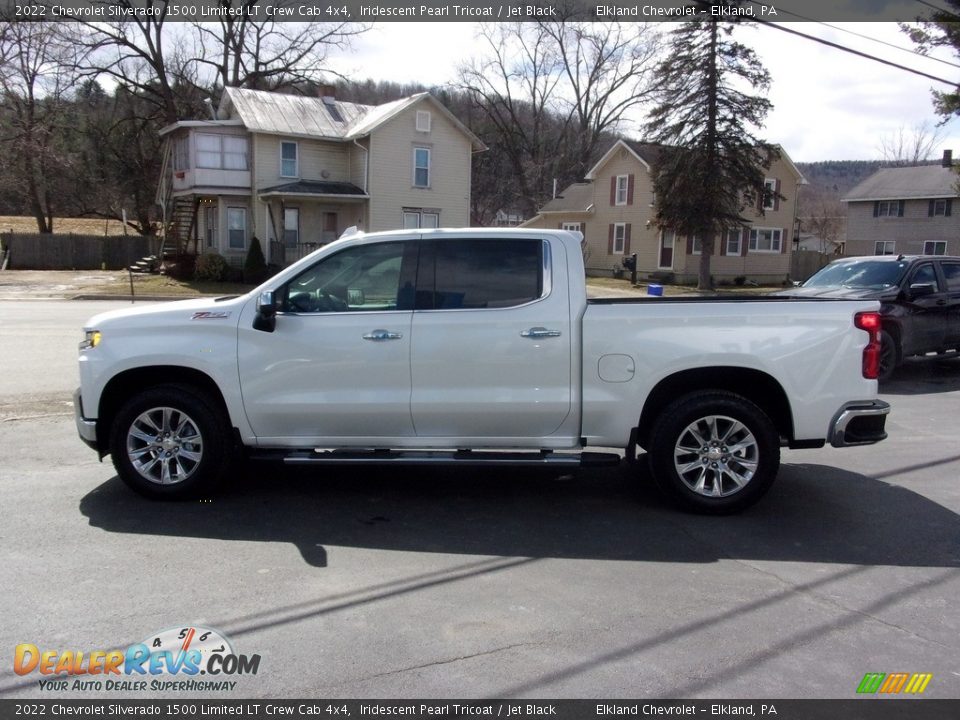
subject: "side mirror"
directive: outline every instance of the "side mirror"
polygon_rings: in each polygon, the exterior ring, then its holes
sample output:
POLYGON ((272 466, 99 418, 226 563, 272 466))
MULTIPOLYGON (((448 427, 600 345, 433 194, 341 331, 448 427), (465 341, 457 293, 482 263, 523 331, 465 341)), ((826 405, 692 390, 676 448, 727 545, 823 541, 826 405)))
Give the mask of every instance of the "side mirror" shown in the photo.
POLYGON ((910 299, 916 299, 933 294, 937 291, 933 283, 912 283, 909 288, 909 295, 910 299))
POLYGON ((277 310, 274 293, 273 291, 264 291, 259 295, 256 305, 256 313, 253 324, 254 329, 265 332, 274 332, 276 325, 276 314, 277 310))

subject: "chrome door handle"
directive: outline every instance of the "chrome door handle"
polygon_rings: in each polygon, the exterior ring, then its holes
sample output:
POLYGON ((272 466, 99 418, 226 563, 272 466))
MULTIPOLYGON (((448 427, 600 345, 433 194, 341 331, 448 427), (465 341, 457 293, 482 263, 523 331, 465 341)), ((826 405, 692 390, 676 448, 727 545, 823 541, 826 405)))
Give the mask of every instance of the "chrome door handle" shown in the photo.
POLYGON ((558 337, 562 335, 561 331, 557 330, 551 330, 544 327, 534 327, 523 331, 519 334, 523 337, 537 339, 535 338, 558 337))
POLYGON ((373 341, 381 341, 401 339, 403 337, 402 333, 393 332, 383 329, 376 329, 369 333, 362 335, 363 339, 373 341))

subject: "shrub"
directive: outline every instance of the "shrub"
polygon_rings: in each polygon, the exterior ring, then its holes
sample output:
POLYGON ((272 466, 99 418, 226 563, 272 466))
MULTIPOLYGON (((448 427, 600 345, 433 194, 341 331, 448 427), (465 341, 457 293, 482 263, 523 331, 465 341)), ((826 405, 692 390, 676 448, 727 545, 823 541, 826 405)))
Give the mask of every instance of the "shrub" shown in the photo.
POLYGON ((739 275, 734 278, 734 283, 738 286, 742 286, 745 284, 746 280, 746 276, 742 275, 739 275))
POLYGON ((258 284, 264 281, 268 277, 266 261, 258 238, 253 237, 250 244, 243 269, 243 280, 248 283, 258 284))
POLYGON ((230 272, 230 267, 228 262, 223 256, 216 253, 205 253, 197 258, 194 275, 194 279, 202 281, 215 281, 219 282, 225 280, 228 276, 230 272))

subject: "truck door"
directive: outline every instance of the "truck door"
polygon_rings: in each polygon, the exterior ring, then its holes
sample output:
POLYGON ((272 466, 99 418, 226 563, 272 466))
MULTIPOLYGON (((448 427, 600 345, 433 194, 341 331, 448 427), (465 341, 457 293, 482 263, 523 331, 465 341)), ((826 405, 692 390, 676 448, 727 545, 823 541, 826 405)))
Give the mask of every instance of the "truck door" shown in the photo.
POLYGON ((947 302, 947 321, 945 335, 945 347, 960 349, 960 261, 942 260, 940 265, 945 285, 945 295, 947 302))
POLYGON ((917 265, 909 274, 906 280, 905 289, 904 307, 908 315, 903 327, 902 344, 904 355, 934 351, 942 347, 946 331, 948 310, 946 297, 932 262, 925 262, 917 265), (931 284, 935 290, 931 294, 912 296, 910 290, 912 284, 931 284))
POLYGON ((417 437, 499 439, 495 444, 507 444, 510 439, 545 437, 558 430, 571 410, 572 338, 565 257, 553 259, 549 242, 531 237, 515 238, 445 238, 423 244, 417 284, 417 304, 413 319, 411 355, 412 388, 411 409, 417 437))
POLYGON ((296 439, 350 438, 351 444, 365 444, 364 439, 412 437, 414 433, 409 408, 411 384, 409 358, 417 243, 392 241, 355 245, 320 260, 277 289, 279 308, 273 333, 253 329, 250 302, 239 325, 238 360, 244 407, 250 424, 261 442, 291 443, 296 439))

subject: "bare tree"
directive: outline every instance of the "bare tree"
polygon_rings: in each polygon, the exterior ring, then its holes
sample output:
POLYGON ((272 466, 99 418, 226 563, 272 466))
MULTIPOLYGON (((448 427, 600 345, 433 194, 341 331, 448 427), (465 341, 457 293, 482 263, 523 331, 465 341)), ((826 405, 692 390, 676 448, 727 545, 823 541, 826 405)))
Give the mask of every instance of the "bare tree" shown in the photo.
POLYGON ((252 20, 252 8, 263 8, 258 0, 222 0, 219 6, 234 12, 213 23, 194 23, 191 64, 196 66, 196 76, 205 80, 207 85, 240 86, 255 89, 270 90, 305 83, 315 83, 336 74, 329 69, 327 59, 331 51, 347 49, 353 37, 369 29, 366 25, 345 22, 323 23, 299 23, 252 20))
POLYGON ((884 162, 892 166, 908 166, 920 164, 936 156, 939 146, 943 142, 945 135, 943 127, 939 125, 932 125, 925 121, 915 125, 912 129, 908 129, 901 125, 897 130, 881 137, 878 149, 884 162))
POLYGON ((483 140, 506 155, 513 172, 517 206, 529 214, 549 197, 554 178, 564 184, 581 179, 596 157, 599 144, 622 124, 629 113, 647 99, 649 75, 656 46, 656 34, 646 24, 578 22, 572 12, 563 18, 548 22, 526 23, 490 23, 481 25, 478 34, 483 46, 482 57, 459 68, 459 87, 471 96, 478 110, 486 116, 490 130, 483 140))
POLYGON ((65 104, 69 93, 77 82, 77 48, 62 37, 51 24, 4 21, 0 25, 0 91, 3 97, 2 116, 0 120, 0 142, 3 146, 0 173, 12 194, 20 197, 35 219, 40 233, 52 233, 56 201, 63 194, 57 191, 64 179, 70 160, 61 130, 66 123, 65 104))
POLYGON ((843 234, 846 222, 844 210, 839 200, 835 196, 821 192, 814 197, 808 198, 806 204, 806 214, 802 219, 803 225, 814 235, 818 238, 818 251, 822 254, 831 254, 835 249, 843 234))

